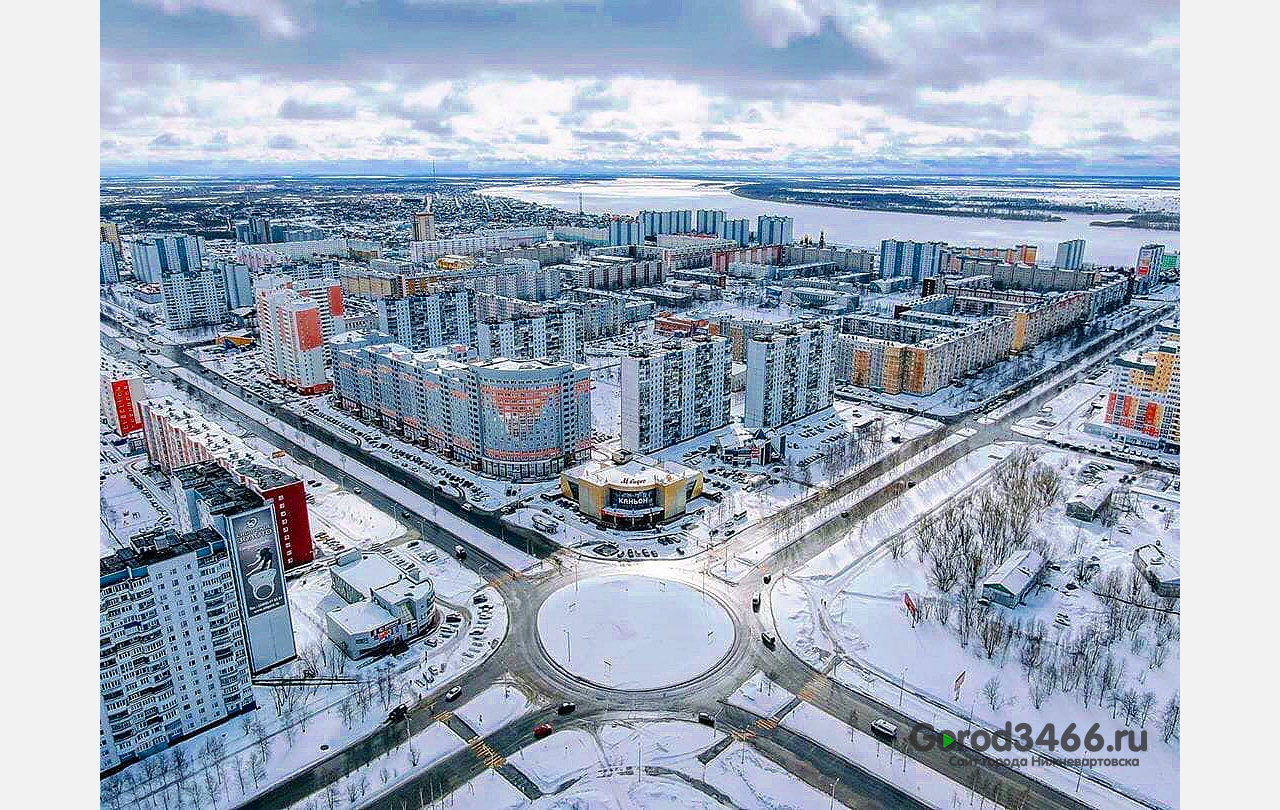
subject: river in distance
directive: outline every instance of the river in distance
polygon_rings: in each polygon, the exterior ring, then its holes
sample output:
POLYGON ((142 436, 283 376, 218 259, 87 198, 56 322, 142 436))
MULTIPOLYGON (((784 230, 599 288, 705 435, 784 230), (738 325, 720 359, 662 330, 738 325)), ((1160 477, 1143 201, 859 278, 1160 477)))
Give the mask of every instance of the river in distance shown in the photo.
MULTIPOLYGON (((663 178, 622 178, 610 180, 575 181, 551 184, 533 183, 485 188, 481 192, 577 211, 581 194, 581 208, 588 213, 636 214, 639 210, 723 209, 730 218, 750 218, 753 226, 757 215, 770 213, 794 217, 794 238, 808 235, 817 240, 821 232, 828 242, 877 249, 883 238, 943 241, 958 246, 1011 247, 1018 244, 1037 244, 1040 262, 1052 262, 1058 242, 1079 238, 1086 239, 1085 261, 1100 265, 1134 265, 1140 246, 1151 243, 1164 244, 1168 252, 1178 250, 1180 234, 1176 231, 1091 226, 1090 221, 1122 219, 1122 215, 1062 214, 1062 222, 1018 221, 1001 219, 890 212, 764 201, 734 196, 729 183, 663 178)), ((1138 196, 1151 191, 1139 188, 1131 192, 1138 196)), ((1027 187, 1035 188, 1035 181, 1028 178, 1027 187)), ((1087 187, 1080 196, 1089 198, 1087 187)))

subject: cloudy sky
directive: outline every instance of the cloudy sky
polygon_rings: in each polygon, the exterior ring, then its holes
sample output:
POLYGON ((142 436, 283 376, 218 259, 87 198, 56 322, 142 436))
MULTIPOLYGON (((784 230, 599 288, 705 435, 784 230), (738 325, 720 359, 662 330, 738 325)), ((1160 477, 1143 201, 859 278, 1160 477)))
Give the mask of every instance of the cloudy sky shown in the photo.
POLYGON ((1179 163, 1179 14, 1176 0, 982 0, 976 2, 805 0, 587 0, 558 4, 537 0, 103 0, 101 10, 101 161, 103 173, 303 171, 378 172, 453 171, 529 172, 780 171, 801 173, 918 172, 1177 174, 1179 163))

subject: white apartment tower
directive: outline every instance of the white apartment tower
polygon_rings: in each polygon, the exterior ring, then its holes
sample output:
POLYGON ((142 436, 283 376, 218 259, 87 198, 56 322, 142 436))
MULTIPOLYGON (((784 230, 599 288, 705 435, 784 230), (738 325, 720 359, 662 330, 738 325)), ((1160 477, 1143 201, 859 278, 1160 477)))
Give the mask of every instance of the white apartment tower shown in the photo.
POLYGON ((134 537, 132 546, 100 560, 100 770, 106 771, 148 755, 198 731, 254 708, 244 628, 226 542, 210 528, 187 534, 158 529, 134 537))
POLYGON ((340 282, 336 279, 291 279, 276 275, 264 275, 255 282, 255 296, 259 322, 261 357, 267 375, 305 394, 322 393, 332 388, 325 373, 330 357, 327 342, 342 329, 344 306, 340 282))
POLYGON ((723 337, 700 335, 692 338, 671 341, 635 350, 621 357, 622 449, 647 454, 727 425, 730 416, 731 373, 730 342, 723 337))
POLYGON ((747 382, 744 425, 749 428, 769 429, 795 421, 831 405, 834 349, 834 333, 831 325, 815 322, 805 322, 796 327, 785 327, 771 333, 753 336, 747 343, 747 382))

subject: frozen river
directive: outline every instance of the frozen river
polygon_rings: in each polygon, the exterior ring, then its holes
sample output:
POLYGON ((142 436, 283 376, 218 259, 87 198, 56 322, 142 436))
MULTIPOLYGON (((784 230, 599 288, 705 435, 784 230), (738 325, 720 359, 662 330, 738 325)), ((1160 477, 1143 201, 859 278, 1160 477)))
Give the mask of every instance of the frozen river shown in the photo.
MULTIPOLYGON (((766 212, 793 216, 795 238, 808 234, 816 240, 822 231, 829 242, 876 248, 884 238, 946 241, 951 244, 1011 247, 1017 244, 1036 244, 1042 261, 1052 261, 1058 242, 1082 237, 1087 241, 1085 261, 1103 265, 1134 265, 1139 247, 1152 242, 1166 245, 1167 250, 1178 250, 1180 232, 1090 226, 1091 219, 1123 219, 1122 215, 1065 214, 1063 222, 1040 222, 887 212, 761 201, 734 196, 725 183, 683 179, 651 178, 624 178, 615 180, 579 181, 555 185, 534 184, 493 187, 480 191, 553 206, 567 210, 577 210, 580 196, 584 212, 633 214, 643 209, 665 210, 706 208, 726 211, 730 218, 751 218, 766 212)), ((1147 193, 1137 188, 1135 196, 1147 193)))

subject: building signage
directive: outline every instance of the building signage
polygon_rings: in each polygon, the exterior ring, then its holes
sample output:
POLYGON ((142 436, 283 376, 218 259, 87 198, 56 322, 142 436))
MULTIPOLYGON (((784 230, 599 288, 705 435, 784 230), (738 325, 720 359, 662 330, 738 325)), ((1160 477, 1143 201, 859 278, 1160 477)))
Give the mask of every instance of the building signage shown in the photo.
POLYGON ((648 508, 654 505, 656 492, 652 489, 641 491, 623 491, 611 490, 612 502, 615 507, 626 509, 639 509, 648 508))
POLYGON ((231 520, 237 558, 241 590, 244 599, 246 615, 251 618, 286 605, 286 597, 282 564, 273 521, 270 510, 259 510, 253 513, 238 515, 231 520))

